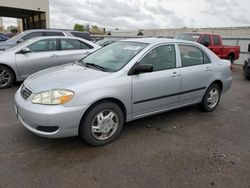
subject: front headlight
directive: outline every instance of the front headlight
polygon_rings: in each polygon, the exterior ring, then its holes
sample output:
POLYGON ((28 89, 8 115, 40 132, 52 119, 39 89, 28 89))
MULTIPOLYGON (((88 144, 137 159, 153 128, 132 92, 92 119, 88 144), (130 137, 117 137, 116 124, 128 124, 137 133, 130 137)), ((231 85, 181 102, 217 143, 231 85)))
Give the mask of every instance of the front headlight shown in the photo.
POLYGON ((37 94, 33 97, 32 102, 32 103, 37 104, 51 105, 55 105, 64 104, 70 101, 73 97, 74 93, 73 91, 65 90, 51 90, 49 91, 45 91, 37 94))

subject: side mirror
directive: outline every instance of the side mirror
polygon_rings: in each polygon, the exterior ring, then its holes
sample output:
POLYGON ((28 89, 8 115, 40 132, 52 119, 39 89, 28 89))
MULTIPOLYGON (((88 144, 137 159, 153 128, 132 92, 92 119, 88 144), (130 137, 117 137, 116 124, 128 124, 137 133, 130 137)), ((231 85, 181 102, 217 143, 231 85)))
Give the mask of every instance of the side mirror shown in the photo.
POLYGON ((136 64, 134 68, 134 72, 135 74, 146 73, 154 71, 153 70, 153 65, 147 64, 136 64))
POLYGON ((17 53, 24 54, 32 52, 30 49, 31 48, 26 48, 28 47, 22 49, 17 53))
POLYGON ((210 43, 207 41, 206 41, 202 44, 206 47, 209 47, 210 43))
POLYGON ((22 39, 18 39, 16 43, 21 43, 25 40, 22 39))

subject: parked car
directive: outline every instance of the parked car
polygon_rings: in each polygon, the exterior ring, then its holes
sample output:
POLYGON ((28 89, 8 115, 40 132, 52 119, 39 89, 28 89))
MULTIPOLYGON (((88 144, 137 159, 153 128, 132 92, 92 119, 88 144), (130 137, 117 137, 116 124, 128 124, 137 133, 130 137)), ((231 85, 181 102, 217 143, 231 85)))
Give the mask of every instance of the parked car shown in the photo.
POLYGON ((240 46, 229 46, 223 45, 221 36, 218 34, 204 33, 194 32, 190 32, 192 33, 187 33, 181 34, 178 38, 178 39, 187 40, 200 43, 207 47, 212 51, 219 57, 222 59, 227 59, 231 61, 231 63, 232 63, 239 58, 240 50, 240 46))
POLYGON ((105 38, 103 39, 98 41, 95 43, 103 47, 106 46, 107 46, 117 41, 124 39, 125 38, 105 38))
MULTIPOLYGON (((245 61, 243 66, 244 76, 248 79, 250 79, 250 57, 246 60, 245 61)), ((250 43, 248 46, 248 51, 250 54, 250 43)))
POLYGON ((232 81, 230 61, 220 59, 212 52, 202 45, 196 43, 185 41, 169 39, 151 38, 142 38, 120 41, 116 42, 97 51, 84 58, 76 64, 66 65, 45 70, 32 75, 29 77, 15 94, 15 111, 20 122, 29 130, 38 135, 51 138, 74 136, 80 135, 86 142, 92 145, 97 146, 106 144, 114 140, 120 133, 124 123, 140 118, 189 105, 200 104, 203 110, 209 112, 214 111, 219 102, 221 94, 230 88, 232 81))
POLYGON ((101 47, 92 42, 82 39, 74 37, 40 37, 36 38, 33 38, 18 45, 7 50, 0 52, 0 89, 10 87, 14 81, 22 81, 30 75, 36 72, 50 67, 68 63, 76 61, 82 58, 88 54, 96 50, 101 47))
POLYGON ((4 33, 0 33, 0 42, 5 41, 9 39, 8 35, 4 33))
POLYGON ((5 50, 14 46, 22 42, 35 37, 39 37, 56 36, 73 36, 91 41, 92 41, 92 39, 88 32, 81 32, 69 30, 51 29, 34 29, 32 30, 28 30, 21 33, 11 38, 4 42, 0 43, 0 50, 5 50))

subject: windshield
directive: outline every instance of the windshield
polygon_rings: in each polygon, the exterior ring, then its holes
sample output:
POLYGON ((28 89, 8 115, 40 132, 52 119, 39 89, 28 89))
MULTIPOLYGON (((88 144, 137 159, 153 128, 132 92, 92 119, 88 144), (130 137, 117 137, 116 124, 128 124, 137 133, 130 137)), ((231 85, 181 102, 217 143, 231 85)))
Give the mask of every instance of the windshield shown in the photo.
POLYGON ((178 39, 190 41, 197 42, 200 37, 200 34, 194 34, 190 33, 190 34, 185 33, 187 34, 182 34, 177 37, 178 39))
POLYGON ((27 40, 14 46, 12 46, 5 50, 11 50, 9 49, 14 50, 20 48, 21 46, 25 46, 26 44, 31 42, 34 41, 35 38, 34 38, 27 40))
POLYGON ((17 40, 21 38, 21 37, 27 33, 27 31, 25 31, 21 33, 14 36, 15 37, 10 38, 6 41, 11 42, 17 43, 16 42, 17 40))
POLYGON ((134 57, 143 49, 149 44, 142 43, 130 42, 124 42, 120 41, 122 42, 117 42, 103 48, 93 53, 81 60, 83 63, 88 65, 90 64, 95 65, 99 67, 101 67, 112 72, 118 71, 119 70, 124 66, 134 57))

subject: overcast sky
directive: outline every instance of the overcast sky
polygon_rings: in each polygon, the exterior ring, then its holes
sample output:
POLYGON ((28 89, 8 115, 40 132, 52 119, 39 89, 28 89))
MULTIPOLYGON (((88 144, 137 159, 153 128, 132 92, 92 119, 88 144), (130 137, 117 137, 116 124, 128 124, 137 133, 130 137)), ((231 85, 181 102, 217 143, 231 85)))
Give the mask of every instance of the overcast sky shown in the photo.
POLYGON ((249 9, 250 5, 250 0, 243 0, 239 1, 235 0, 105 0, 54 0, 50 0, 51 27, 60 28, 72 28, 74 23, 90 23, 109 28, 141 29, 166 28, 177 28, 185 26, 190 27, 215 27, 238 26, 250 26, 250 13, 249 9))
POLYGON ((104 0, 50 0, 50 12, 51 28, 73 28, 74 23, 87 24, 85 23, 93 24, 110 29, 110 28, 131 29, 148 29, 171 28, 177 28, 185 26, 188 27, 216 27, 239 26, 250 26, 250 11, 248 10, 250 6, 250 0, 243 0, 239 1, 235 0, 104 0))

